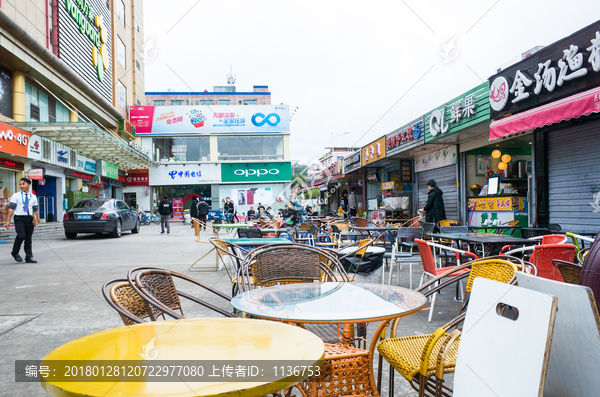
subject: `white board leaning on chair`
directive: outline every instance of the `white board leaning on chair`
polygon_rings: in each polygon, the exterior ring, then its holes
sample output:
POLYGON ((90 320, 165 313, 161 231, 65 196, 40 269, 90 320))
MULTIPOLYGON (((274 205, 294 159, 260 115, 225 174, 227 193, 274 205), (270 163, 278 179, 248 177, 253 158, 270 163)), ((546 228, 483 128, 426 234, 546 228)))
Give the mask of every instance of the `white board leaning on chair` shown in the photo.
POLYGON ((600 395, 600 319, 592 291, 587 287, 550 280, 521 273, 517 273, 517 280, 520 287, 552 295, 558 297, 558 306, 549 360, 547 378, 543 397, 566 397, 595 396, 600 395))
MULTIPOLYGON (((467 311, 457 359, 454 381, 454 397, 485 397, 512 396, 527 397, 542 396, 546 377, 548 358, 557 307, 557 297, 482 278, 476 278, 467 311), (502 303, 518 310, 518 316, 515 320, 502 316, 502 303)), ((512 310, 508 307, 503 313, 512 310)))

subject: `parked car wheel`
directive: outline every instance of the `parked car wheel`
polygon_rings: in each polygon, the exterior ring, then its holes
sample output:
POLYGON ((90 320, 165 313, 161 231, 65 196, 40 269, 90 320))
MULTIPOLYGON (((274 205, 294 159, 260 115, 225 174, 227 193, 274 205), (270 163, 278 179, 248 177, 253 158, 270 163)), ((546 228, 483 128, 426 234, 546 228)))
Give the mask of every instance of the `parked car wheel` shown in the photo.
POLYGON ((75 233, 65 232, 65 235, 67 239, 76 239, 77 233, 75 233))
POLYGON ((117 238, 121 237, 122 231, 122 227, 121 220, 118 220, 114 230, 111 233, 111 237, 116 238, 117 238))
POLYGON ((139 218, 136 222, 136 224, 134 228, 133 230, 132 228, 132 233, 136 234, 139 233, 140 227, 140 223, 139 218))

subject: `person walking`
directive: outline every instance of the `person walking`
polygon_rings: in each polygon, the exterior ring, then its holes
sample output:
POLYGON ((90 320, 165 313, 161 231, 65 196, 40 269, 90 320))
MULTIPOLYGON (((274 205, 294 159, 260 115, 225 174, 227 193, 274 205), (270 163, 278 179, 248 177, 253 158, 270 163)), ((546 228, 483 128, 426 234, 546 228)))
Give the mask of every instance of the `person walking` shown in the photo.
POLYGON ((198 202, 196 197, 193 197, 193 199, 192 203, 190 207, 191 227, 194 228, 194 224, 193 220, 196 219, 198 219, 198 202))
POLYGON ((24 248, 26 257, 25 261, 28 263, 38 263, 33 257, 32 248, 32 236, 34 229, 38 224, 39 216, 38 207, 38 203, 36 195, 30 192, 31 182, 30 178, 21 178, 19 185, 21 192, 11 195, 5 228, 8 230, 10 226, 10 220, 14 213, 15 230, 17 235, 13 247, 11 254, 17 262, 23 262, 22 258, 19 254, 23 241, 25 241, 24 248))
POLYGON ((419 210, 419 212, 426 212, 426 222, 431 223, 437 224, 439 221, 447 219, 446 216, 443 198, 442 199, 443 194, 442 190, 437 186, 436 181, 432 179, 433 180, 428 181, 427 184, 429 190, 427 203, 424 208, 419 210))
POLYGON ((201 223, 202 230, 206 230, 207 215, 209 214, 209 206, 206 202, 205 200, 201 200, 199 204, 198 205, 198 216, 201 223))
POLYGON ((340 203, 342 208, 344 219, 348 218, 349 211, 348 200, 348 193, 347 191, 343 191, 341 199, 341 203, 340 203))
POLYGON ((164 195, 162 200, 159 204, 158 211, 161 216, 161 234, 165 234, 165 223, 167 230, 167 234, 170 234, 170 220, 173 214, 173 205, 168 200, 168 196, 164 195))
POLYGON ((352 187, 351 189, 351 193, 349 194, 348 199, 349 215, 351 218, 356 216, 357 212, 357 203, 356 196, 355 191, 356 193, 356 187, 352 187))

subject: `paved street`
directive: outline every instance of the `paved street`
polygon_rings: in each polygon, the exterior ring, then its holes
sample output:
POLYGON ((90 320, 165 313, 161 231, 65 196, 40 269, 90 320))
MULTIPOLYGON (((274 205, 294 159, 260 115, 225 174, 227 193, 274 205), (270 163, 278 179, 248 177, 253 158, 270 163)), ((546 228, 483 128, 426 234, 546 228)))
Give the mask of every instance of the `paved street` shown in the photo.
MULTIPOLYGON (((190 226, 174 223, 170 235, 161 235, 159 225, 144 226, 137 235, 126 232, 118 240, 107 236, 84 235, 70 241, 60 235, 34 240, 33 249, 37 264, 16 263, 10 256, 12 241, 7 244, 0 244, 0 268, 2 283, 0 289, 0 352, 0 396, 42 396, 47 395, 37 383, 14 383, 14 362, 18 359, 41 359, 54 349, 70 341, 92 333, 123 325, 121 319, 106 303, 101 293, 101 286, 108 280, 125 277, 129 269, 140 266, 163 267, 190 275, 228 294, 231 290, 231 283, 225 271, 194 273, 188 271, 189 266, 210 248, 205 244, 197 243, 190 226)), ((458 313, 459 304, 453 301, 454 288, 450 288, 437 299, 433 322, 427 323, 427 310, 401 320, 399 335, 430 333, 458 313)), ((185 317, 212 317, 217 315, 197 305, 184 302, 185 317)), ((204 298, 230 311, 231 305, 219 298, 207 296, 199 289, 192 288, 188 291, 204 298)), ((397 375, 396 380, 395 395, 414 395, 408 383, 397 375)), ((401 286, 408 286, 408 265, 401 272, 401 286)), ((211 255, 198 265, 202 267, 214 266, 215 257, 211 255)), ((415 266, 413 278, 415 287, 421 274, 420 266, 415 266)), ((387 395, 387 375, 385 375, 382 395, 387 395)), ((376 327, 372 325, 368 328, 372 333, 376 327)), ((204 240, 210 236, 203 234, 204 240)))

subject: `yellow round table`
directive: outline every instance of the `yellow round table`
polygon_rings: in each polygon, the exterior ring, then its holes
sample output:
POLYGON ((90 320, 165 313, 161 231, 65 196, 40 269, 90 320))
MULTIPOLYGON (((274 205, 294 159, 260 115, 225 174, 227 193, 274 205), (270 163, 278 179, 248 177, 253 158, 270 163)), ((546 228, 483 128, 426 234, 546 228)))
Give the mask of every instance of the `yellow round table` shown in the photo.
MULTIPOLYGON (((324 353, 324 345, 320 338, 304 329, 272 321, 230 318, 207 318, 151 322, 127 327, 120 327, 104 331, 74 340, 52 351, 44 360, 134 360, 151 366, 152 360, 143 360, 142 354, 157 360, 298 360, 321 365, 324 353)), ((41 382, 43 388, 54 396, 213 396, 226 394, 230 396, 255 396, 266 395, 296 384, 308 376, 283 376, 274 383, 269 381, 245 382, 59 382, 41 382)))

